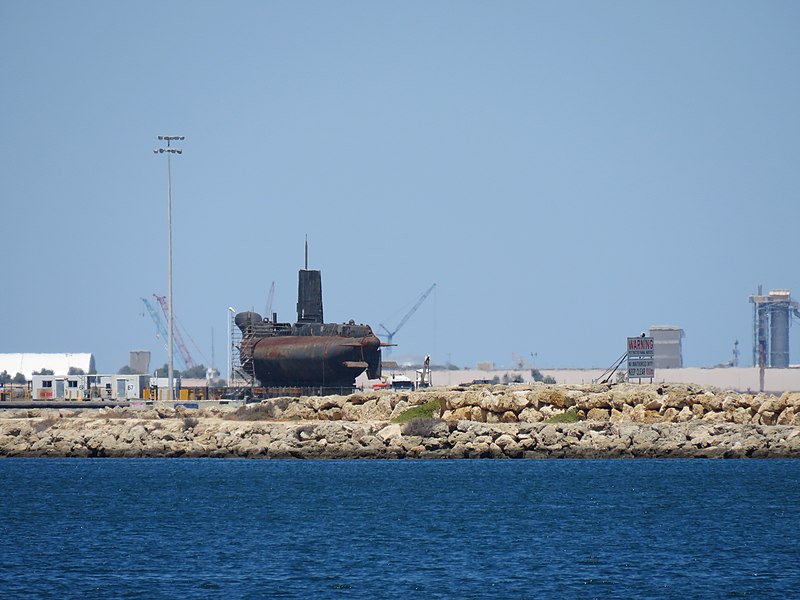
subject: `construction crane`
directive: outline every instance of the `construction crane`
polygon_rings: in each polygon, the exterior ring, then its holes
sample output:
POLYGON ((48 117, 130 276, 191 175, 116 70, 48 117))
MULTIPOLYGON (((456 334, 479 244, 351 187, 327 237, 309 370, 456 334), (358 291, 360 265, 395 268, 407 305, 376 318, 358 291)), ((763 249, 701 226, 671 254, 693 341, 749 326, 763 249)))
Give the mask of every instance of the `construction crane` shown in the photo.
MULTIPOLYGON (((167 330, 159 314, 146 298, 141 298, 151 318, 155 323, 157 330, 156 337, 159 337, 163 342, 167 350, 167 343, 168 335, 167 330)), ((178 357, 180 362, 179 367, 187 368, 181 357, 178 357)))
MULTIPOLYGON (((392 344, 394 336, 404 325, 408 320, 418 309, 424 301, 437 285, 434 283, 422 294, 413 306, 400 321, 394 329, 393 331, 389 331, 381 322, 380 326, 386 334, 387 338, 387 344, 392 344)), ((391 351, 391 346, 387 348, 387 356, 391 351)))
MULTIPOLYGON (((188 350, 183 340, 182 336, 178 327, 174 327, 173 332, 174 341, 177 345, 184 363, 187 368, 191 368, 196 366, 196 364, 188 350)), ((165 316, 169 323, 169 310, 165 296, 153 295, 159 303, 165 316)))
POLYGON ((272 307, 274 298, 275 288, 275 281, 273 281, 270 288, 266 302, 264 315, 266 319, 271 319, 272 311, 272 307))

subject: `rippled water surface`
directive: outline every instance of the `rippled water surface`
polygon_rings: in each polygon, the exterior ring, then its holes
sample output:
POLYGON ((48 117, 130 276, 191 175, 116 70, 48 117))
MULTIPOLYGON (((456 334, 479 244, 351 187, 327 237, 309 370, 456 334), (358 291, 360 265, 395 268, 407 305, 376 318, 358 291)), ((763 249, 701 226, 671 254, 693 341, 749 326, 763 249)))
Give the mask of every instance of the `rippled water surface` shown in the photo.
POLYGON ((797 532, 800 519, 800 461, 764 460, 335 461, 92 459, 0 459, 0 594, 5 598, 303 598, 683 598, 796 597, 800 584, 800 549, 797 532))

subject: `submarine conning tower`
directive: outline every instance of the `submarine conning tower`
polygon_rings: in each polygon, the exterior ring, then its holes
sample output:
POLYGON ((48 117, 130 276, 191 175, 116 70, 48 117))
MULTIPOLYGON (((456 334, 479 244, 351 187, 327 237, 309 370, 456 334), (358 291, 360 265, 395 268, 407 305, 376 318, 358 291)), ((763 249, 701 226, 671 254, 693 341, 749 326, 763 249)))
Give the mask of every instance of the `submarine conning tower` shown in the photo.
POLYGON ((298 284, 297 324, 324 323, 323 316, 321 273, 321 271, 316 270, 299 269, 298 284))
POLYGON ((308 241, 306 237, 305 246, 305 256, 304 269, 299 270, 298 283, 297 324, 301 324, 324 323, 323 316, 321 270, 308 270, 308 241))

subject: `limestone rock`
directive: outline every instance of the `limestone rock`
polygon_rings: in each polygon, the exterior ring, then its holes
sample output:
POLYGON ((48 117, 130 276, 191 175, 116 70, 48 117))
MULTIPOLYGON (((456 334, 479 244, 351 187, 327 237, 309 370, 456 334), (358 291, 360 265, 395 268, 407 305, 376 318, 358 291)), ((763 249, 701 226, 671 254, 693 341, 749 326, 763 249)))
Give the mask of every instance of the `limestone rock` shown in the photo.
POLYGON ((400 437, 402 435, 401 430, 401 425, 397 424, 390 424, 382 429, 376 434, 378 438, 384 442, 386 442, 394 438, 400 437))
POLYGON ((449 418, 455 420, 470 420, 472 416, 472 407, 467 406, 463 406, 453 410, 449 416, 444 418, 449 418))
POLYGON ((800 456, 800 393, 749 395, 674 384, 576 386, 538 384, 530 386, 481 386, 460 391, 456 389, 398 393, 386 391, 327 397, 275 398, 234 410, 225 407, 203 410, 180 407, 176 409, 31 410, 5 411, 0 416, 0 456, 213 456, 337 458, 536 457, 706 456, 711 457, 800 456), (411 406, 424 404, 436 399, 448 421, 436 424, 424 438, 401 435, 402 426, 388 422, 411 406), (543 421, 573 405, 581 421, 570 424, 551 424, 543 421))
POLYGON ((679 413, 677 409, 673 407, 669 407, 664 410, 662 405, 663 414, 662 412, 662 420, 665 422, 676 422, 679 413))
POLYGON ((532 422, 530 423, 540 422, 544 420, 543 415, 539 411, 532 407, 529 407, 524 409, 519 413, 518 420, 524 422, 532 422))
POLYGON ((506 447, 508 444, 515 443, 515 438, 507 433, 504 433, 497 438, 494 443, 498 445, 501 449, 506 447))

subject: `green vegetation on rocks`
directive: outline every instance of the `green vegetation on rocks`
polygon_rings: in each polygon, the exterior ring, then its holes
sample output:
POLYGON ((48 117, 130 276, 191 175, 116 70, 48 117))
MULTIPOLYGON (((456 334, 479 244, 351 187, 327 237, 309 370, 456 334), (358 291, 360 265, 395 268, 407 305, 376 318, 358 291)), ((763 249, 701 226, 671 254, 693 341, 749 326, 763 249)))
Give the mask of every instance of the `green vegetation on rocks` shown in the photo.
POLYGON ((578 420, 578 416, 577 412, 574 408, 570 408, 564 412, 554 415, 549 418, 544 422, 548 423, 576 423, 578 420))
POLYGON ((438 399, 434 399, 424 404, 411 407, 396 417, 393 421, 395 423, 404 424, 414 419, 431 419, 436 411, 441 407, 438 399))

